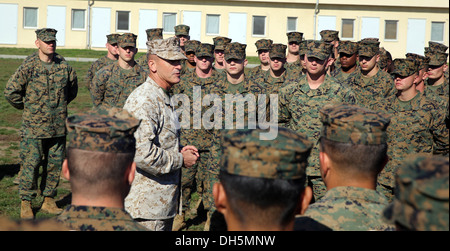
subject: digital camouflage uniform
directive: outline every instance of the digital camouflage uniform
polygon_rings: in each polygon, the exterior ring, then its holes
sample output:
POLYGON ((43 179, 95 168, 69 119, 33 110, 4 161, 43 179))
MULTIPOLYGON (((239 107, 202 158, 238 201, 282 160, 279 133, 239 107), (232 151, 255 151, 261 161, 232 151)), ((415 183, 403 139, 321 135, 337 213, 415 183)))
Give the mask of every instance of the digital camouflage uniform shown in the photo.
MULTIPOLYGON (((270 68, 267 72, 263 72, 257 76, 253 76, 252 81, 258 84, 263 90, 264 94, 278 94, 281 88, 289 84, 289 83, 297 81, 301 77, 301 72, 297 69, 291 69, 291 71, 285 70, 281 76, 277 78, 272 76, 270 68)), ((273 44, 269 51, 270 58, 273 59, 277 58, 283 60, 286 58, 286 50, 287 46, 282 44, 273 44)))
MULTIPOLYGON (((430 58, 429 66, 440 66, 448 62, 447 61, 448 53, 445 52, 448 47, 442 44, 430 41, 429 43, 429 47, 425 48, 425 56, 430 58)), ((449 81, 448 76, 444 78, 444 83, 436 86, 430 85, 427 78, 425 81, 425 88, 436 93, 439 96, 446 102, 449 103, 449 81)))
MULTIPOLYGON (((356 97, 360 106, 371 109, 376 109, 375 104, 384 100, 388 97, 394 95, 396 92, 394 83, 392 77, 386 72, 379 69, 375 75, 369 78, 365 77, 362 73, 360 67, 350 75, 343 83, 351 87, 356 97)), ((379 52, 379 42, 372 40, 359 41, 358 55, 370 57, 376 56, 379 52)))
MULTIPOLYGON (((136 151, 135 160, 137 167, 134 181, 131 187, 130 192, 125 201, 125 207, 134 219, 139 218, 148 221, 170 221, 163 226, 163 230, 172 230, 172 220, 179 211, 180 197, 181 167, 183 163, 183 157, 180 152, 179 127, 174 105, 172 104, 169 92, 158 85, 150 76, 145 82, 134 90, 129 96, 123 108, 142 121, 134 135, 136 139, 136 151)), ((177 38, 173 37, 163 40, 154 40, 148 43, 148 49, 150 54, 156 55, 165 60, 178 60, 185 59, 177 38)))
MULTIPOLYGON (((232 39, 225 37, 218 36, 213 38, 214 46, 214 50, 225 50, 226 45, 232 41, 232 39)), ((220 73, 226 74, 225 73, 225 69, 219 69, 215 67, 214 66, 215 62, 214 61, 213 67, 214 69, 220 73)))
MULTIPOLYGON (((255 44, 258 53, 259 55, 260 51, 269 51, 273 43, 274 42, 270 39, 261 39, 257 41, 256 40, 255 44)), ((257 77, 264 72, 261 67, 261 64, 249 70, 246 75, 250 79, 256 78, 257 77)))
MULTIPOLYGON (((75 149, 79 149, 92 152, 123 153, 134 153, 136 141, 133 135, 141 122, 133 117, 127 112, 120 108, 102 109, 94 109, 86 113, 73 115, 67 118, 68 140, 68 148, 75 149)), ((70 205, 56 219, 72 230, 81 231, 144 231, 148 229, 133 220, 131 216, 123 208, 85 205, 70 205)), ((108 170, 109 166, 104 166, 104 175, 108 176, 108 172, 113 170, 108 170)), ((72 179, 79 179, 78 175, 72 179)), ((75 172, 74 167, 70 170, 75 172)), ((75 182, 85 182, 77 180, 75 182)), ((102 179, 102 177, 97 178, 102 179)))
MULTIPOLYGON (((158 39, 163 39, 163 29, 161 28, 155 28, 151 29, 147 29, 146 31, 147 37, 147 41, 150 41, 158 39)), ((148 57, 147 53, 143 55, 136 60, 136 63, 140 65, 147 74, 148 76, 148 70, 149 72, 148 66, 148 62, 147 57, 148 57)))
MULTIPOLYGON (((93 106, 102 106, 123 107, 127 98, 134 89, 145 81, 147 77, 147 74, 139 64, 135 64, 132 68, 128 70, 121 68, 118 60, 117 62, 104 67, 95 74, 90 90, 93 103, 93 106)), ((124 47, 131 46, 136 47, 136 35, 129 33, 119 36, 119 46, 124 47)))
MULTIPOLYGON (((358 53, 358 44, 357 42, 347 41, 339 41, 338 49, 338 53, 344 53, 349 55, 353 55, 358 53)), ((335 64, 335 69, 331 72, 331 76, 332 76, 339 82, 343 82, 352 74, 350 73, 348 74, 344 72, 343 71, 340 63, 339 64, 335 64)), ((354 70, 358 70, 359 68, 358 64, 356 61, 357 67, 358 68, 354 70)), ((336 62, 338 62, 340 59, 339 57, 336 62)))
MULTIPOLYGON (((444 123, 445 119, 445 111, 440 107, 436 101, 426 98, 422 93, 418 93, 415 97, 408 101, 401 101, 395 95, 379 104, 380 109, 390 114, 391 118, 391 124, 388 129, 388 153, 390 160, 380 174, 378 179, 379 185, 376 190, 383 191, 390 201, 392 200, 394 188, 394 175, 398 168, 403 162, 408 155, 415 153, 422 153, 430 155, 435 154, 448 156, 449 152, 449 131, 444 123)), ((409 76, 418 72, 418 64, 414 60, 408 59, 396 59, 393 61, 394 67, 393 74, 397 74, 401 76, 409 76)))
MULTIPOLYGON (((262 90, 257 84, 246 78, 240 83, 235 86, 228 81, 226 77, 222 78, 211 87, 210 94, 217 94, 223 104, 221 105, 222 119, 221 129, 216 128, 212 130, 212 137, 213 141, 210 149, 211 157, 207 164, 207 170, 205 180, 205 189, 203 195, 203 202, 205 207, 208 211, 208 215, 211 216, 215 209, 213 194, 212 192, 214 183, 218 182, 219 169, 220 171, 219 163, 221 156, 221 132, 227 130, 230 123, 233 128, 243 128, 247 126, 248 116, 250 112, 254 111, 257 117, 256 106, 245 106, 243 110, 238 110, 235 105, 226 106, 226 94, 240 94, 244 98, 249 94, 255 95, 255 100, 258 94, 262 94, 262 90), (225 116, 228 114, 232 114, 233 116, 231 121, 225 116)), ((227 45, 225 49, 225 60, 234 59, 242 60, 246 58, 245 50, 246 45, 235 42, 227 45)))
MULTIPOLYGON (((374 189, 365 188, 353 186, 339 186, 339 185, 326 192, 324 196, 307 208, 305 215, 310 217, 336 231, 341 231, 394 230, 393 226, 384 222, 382 218, 382 213, 388 202, 384 195, 374 189)), ((385 144, 387 140, 386 130, 390 121, 389 117, 383 113, 370 110, 353 105, 341 104, 337 105, 327 105, 322 108, 320 112, 320 119, 322 123, 321 136, 322 137, 334 142, 347 143, 354 145, 376 145, 385 144)))
MULTIPOLYGON (((78 85, 76 73, 66 61, 54 56, 48 70, 37 54, 25 60, 7 82, 4 92, 5 97, 12 106, 23 111, 22 118, 20 152, 22 174, 20 175, 19 194, 22 200, 30 201, 37 195, 34 185, 39 173, 39 165, 43 165, 45 173, 43 179, 45 186, 42 192, 42 196, 53 198, 56 194, 56 188, 59 183, 61 168, 65 155, 65 139, 66 133, 65 122, 68 104, 77 97, 78 85)), ((36 31, 37 38, 43 41, 56 41, 56 30, 44 28, 36 31)))
MULTIPOLYGON (((299 58, 297 61, 293 62, 286 62, 285 66, 284 66, 289 73, 292 72, 298 73, 299 72, 303 72, 303 67, 299 58)), ((288 43, 292 42, 296 42, 300 46, 302 42, 303 38, 303 33, 299 32, 289 32, 288 34, 287 32, 288 42, 288 43)))
MULTIPOLYGON (((187 55, 193 53, 195 54, 196 51, 201 42, 197 40, 189 40, 185 42, 185 55, 187 55)), ((181 61, 181 63, 182 67, 181 72, 182 77, 183 75, 193 71, 195 71, 195 61, 193 67, 188 66, 190 65, 190 64, 187 59, 181 61)))
MULTIPOLYGON (((206 170, 206 163, 210 156, 210 149, 212 142, 212 135, 210 131, 205 129, 200 123, 204 112, 207 108, 202 106, 201 102, 205 95, 209 94, 212 86, 224 76, 216 71, 212 70, 212 75, 207 78, 200 78, 197 74, 195 70, 185 74, 179 83, 174 86, 171 90, 174 95, 180 94, 189 99, 189 107, 183 105, 177 105, 177 102, 174 103, 181 126, 180 135, 180 142, 182 146, 189 145, 195 146, 200 152, 200 157, 195 165, 190 168, 182 167, 182 197, 183 209, 189 209, 190 203, 191 193, 195 191, 194 183, 196 185, 198 194, 202 197, 203 183, 206 170), (202 107, 200 114, 194 114, 194 105, 202 107), (183 115, 188 115, 188 121, 183 121, 183 115), (194 93, 194 88, 198 88, 201 93, 194 93), (194 120, 196 121, 194 127, 194 120)), ((214 57, 214 49, 213 45, 203 43, 198 46, 196 53, 196 57, 214 57)), ((175 96, 171 99, 177 100, 179 96, 175 96)))
MULTIPOLYGON (((288 129, 280 127, 273 131, 258 129, 238 129, 224 130, 221 136, 222 145, 221 147, 220 172, 240 176, 248 177, 254 179, 287 180, 300 180, 303 188, 306 184, 306 176, 307 160, 313 144, 305 136, 288 129)), ((325 228, 319 228, 320 224, 316 222, 305 227, 304 224, 304 218, 311 220, 309 217, 303 217, 302 226, 297 226, 304 229, 311 230, 324 230, 325 228)), ((231 198, 228 200, 242 200, 242 198, 231 198)), ((255 195, 255 197, 264 197, 264 194, 255 195)), ((263 205, 270 211, 270 205, 263 205)), ((251 206, 260 209, 260 205, 251 206)), ((281 190, 279 197, 284 197, 281 190)), ((267 200, 275 201, 274 197, 267 200)), ((246 215, 240 215, 245 219, 246 215)), ((238 189, 247 189, 244 187, 238 189)), ((289 204, 288 201, 283 203, 289 204)), ((251 205, 248 201, 245 202, 251 205)))
MULTIPOLYGON (((323 83, 316 89, 311 89, 308 83, 307 76, 302 77, 296 82, 288 85, 281 89, 279 97, 279 123, 280 127, 285 127, 306 135, 314 144, 309 160, 309 165, 307 171, 309 182, 312 182, 313 191, 316 199, 320 197, 325 191, 325 187, 320 176, 319 165, 319 154, 318 141, 320 132, 321 124, 319 117, 319 111, 326 103, 348 103, 352 104, 357 102, 355 95, 351 89, 346 85, 335 82, 333 77, 326 75, 323 83)), ((331 44, 313 40, 308 40, 308 56, 317 58, 323 60, 331 54, 331 44)))
MULTIPOLYGON (((117 61, 117 59, 111 59, 107 57, 107 55, 104 56, 92 63, 86 75, 86 87, 90 90, 92 80, 97 72, 103 67, 113 63, 117 61)), ((106 36, 107 38, 107 43, 114 46, 117 45, 119 34, 110 34, 106 36)))
POLYGON ((436 156, 426 156, 418 154, 410 156, 406 162, 401 166, 395 176, 395 181, 397 190, 395 194, 394 201, 384 210, 384 217, 387 222, 401 226, 399 230, 420 231, 449 231, 449 161, 448 157, 436 156))

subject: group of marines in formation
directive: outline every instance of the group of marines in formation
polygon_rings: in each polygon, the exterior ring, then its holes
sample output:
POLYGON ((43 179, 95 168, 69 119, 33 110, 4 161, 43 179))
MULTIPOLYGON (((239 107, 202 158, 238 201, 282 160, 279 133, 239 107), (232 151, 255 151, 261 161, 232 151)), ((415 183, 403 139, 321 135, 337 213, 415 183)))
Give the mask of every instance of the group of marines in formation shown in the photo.
MULTIPOLYGON (((423 54, 406 53, 405 58, 392 59, 389 52, 380 46, 379 38, 365 38, 358 42, 340 41, 338 31, 324 30, 320 32, 321 40, 306 40, 301 32, 287 32, 287 44, 275 43, 269 39, 260 39, 255 44, 261 65, 247 70, 246 45, 225 37, 215 37, 212 44, 189 39, 189 26, 179 24, 175 29, 175 35, 186 58, 181 61, 181 80, 168 91, 171 97, 187 94, 189 105, 174 103, 181 127, 179 138, 181 146, 192 145, 198 149, 199 157, 194 165, 188 168, 183 166, 181 172, 181 213, 174 218, 173 229, 179 230, 185 227, 188 214, 196 216, 202 202, 207 214, 206 230, 210 229, 212 215, 216 210, 213 192, 214 184, 218 182, 223 148, 224 119, 220 121, 221 128, 206 129, 200 122, 200 128, 194 126, 211 106, 203 105, 199 112, 193 109, 198 99, 210 94, 216 94, 222 103, 221 108, 224 113, 231 112, 234 128, 245 128, 249 126, 249 117, 252 112, 261 113, 263 108, 266 116, 257 122, 274 123, 281 128, 287 128, 306 137, 312 144, 306 169, 307 185, 313 189, 312 205, 325 195, 327 188, 323 180, 319 164, 321 129, 324 122, 320 112, 324 105, 343 103, 382 113, 389 117, 389 122, 385 123, 386 134, 382 141, 387 143, 389 160, 378 175, 376 188, 389 202, 393 202, 395 187, 395 174, 399 166, 413 153, 425 153, 431 155, 449 156, 449 118, 448 105, 449 89, 446 45, 430 41, 423 54), (241 111, 224 103, 227 94, 242 95, 265 95, 264 106, 247 106, 241 111), (199 197, 196 205, 190 205, 191 196, 195 191, 199 197), (195 87, 200 88, 200 97, 195 92, 195 87), (268 97, 276 93, 274 100, 268 97), (276 112, 275 121, 271 120, 276 112), (191 116, 179 116, 187 113, 191 116)), ((124 107, 130 94, 149 77, 149 55, 144 55, 135 60, 137 36, 131 33, 107 35, 107 54, 92 64, 86 77, 86 86, 89 90, 94 107, 124 107)), ((148 41, 163 39, 163 29, 146 29, 148 41)), ((6 87, 5 96, 14 106, 13 92, 6 87)), ((29 201, 32 196, 21 192, 22 201, 29 201)), ((35 134, 31 126, 24 131, 25 136, 35 134)), ((74 91, 67 103, 77 97, 74 91)), ((23 150, 31 143, 23 144, 23 150)), ((53 190, 47 198, 55 194, 53 190)), ((60 120, 51 120, 54 124, 60 120)))

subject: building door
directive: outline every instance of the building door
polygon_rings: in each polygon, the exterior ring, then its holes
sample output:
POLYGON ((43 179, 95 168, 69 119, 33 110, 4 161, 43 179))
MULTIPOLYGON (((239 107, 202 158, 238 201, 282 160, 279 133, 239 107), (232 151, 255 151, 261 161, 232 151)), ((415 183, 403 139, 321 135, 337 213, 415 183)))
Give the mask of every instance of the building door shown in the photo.
POLYGON ((17 44, 18 28, 18 4, 0 4, 0 44, 17 44))
POLYGON ((228 37, 232 39, 232 42, 238 42, 244 44, 246 44, 247 24, 247 13, 229 13, 228 32, 228 37))
POLYGON ((139 11, 139 25, 138 44, 138 48, 147 50, 146 41, 147 43, 147 36, 146 31, 147 29, 158 28, 157 25, 157 15, 158 11, 156 10, 152 10, 142 9, 140 10, 139 11))
POLYGON ((106 35, 110 34, 111 33, 110 28, 111 24, 111 9, 109 8, 94 8, 96 7, 92 8, 92 24, 91 37, 92 41, 91 45, 92 47, 96 47, 105 48, 106 46, 105 45, 107 41, 106 35))
POLYGON ((317 25, 318 27, 316 35, 316 39, 319 40, 321 39, 320 32, 323 30, 336 30, 336 17, 334 16, 318 16, 318 23, 317 25))
POLYGON ((375 17, 362 17, 361 22, 361 26, 360 39, 369 38, 380 38, 379 35, 379 25, 380 21, 379 18, 375 17))
POLYGON ((65 44, 65 40, 66 18, 66 7, 64 6, 50 6, 50 4, 47 8, 47 28, 53 28, 57 30, 56 38, 57 40, 57 45, 60 46, 64 46, 65 44))
POLYGON ((407 37, 407 41, 406 52, 409 53, 415 53, 420 55, 424 55, 425 40, 426 20, 424 19, 408 19, 407 37))
POLYGON ((183 11, 183 24, 188 25, 190 28, 190 39, 200 41, 201 39, 201 12, 197 11, 183 11))

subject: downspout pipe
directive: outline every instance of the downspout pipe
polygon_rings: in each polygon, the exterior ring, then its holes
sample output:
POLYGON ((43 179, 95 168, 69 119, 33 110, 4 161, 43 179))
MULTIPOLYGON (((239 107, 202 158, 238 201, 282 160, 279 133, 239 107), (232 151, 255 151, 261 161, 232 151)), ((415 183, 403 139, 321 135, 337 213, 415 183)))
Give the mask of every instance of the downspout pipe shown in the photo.
POLYGON ((87 42, 86 47, 87 49, 91 49, 91 15, 91 6, 93 6, 95 1, 93 0, 88 0, 87 18, 87 42))
POLYGON ((317 14, 318 14, 320 10, 319 9, 319 0, 316 0, 316 3, 314 13, 314 27, 313 38, 316 39, 317 22, 317 14))

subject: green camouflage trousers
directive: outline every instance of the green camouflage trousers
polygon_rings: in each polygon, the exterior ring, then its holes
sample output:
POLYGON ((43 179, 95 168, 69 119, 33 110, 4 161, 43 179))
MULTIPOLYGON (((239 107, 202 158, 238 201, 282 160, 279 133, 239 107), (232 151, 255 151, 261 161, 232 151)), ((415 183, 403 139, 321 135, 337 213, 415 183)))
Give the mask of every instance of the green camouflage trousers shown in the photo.
POLYGON ((200 152, 200 157, 195 165, 189 168, 182 167, 181 183, 182 195, 182 206, 184 211, 190 208, 191 194, 196 190, 202 200, 203 189, 204 187, 204 182, 206 169, 206 165, 207 161, 210 156, 210 152, 200 152))
POLYGON ((22 138, 20 145, 21 171, 19 187, 19 193, 21 200, 26 200, 30 201, 37 196, 37 182, 39 174, 39 166, 43 167, 42 177, 40 187, 43 196, 48 197, 52 197, 56 196, 56 189, 59 183, 60 176, 62 165, 65 155, 66 136, 61 137, 41 139, 22 138))

